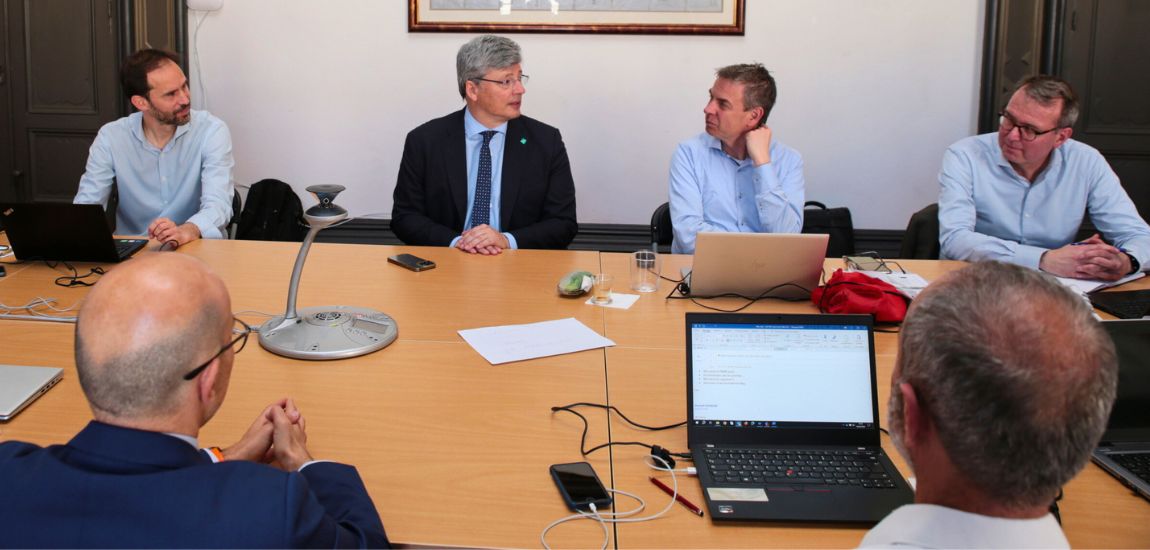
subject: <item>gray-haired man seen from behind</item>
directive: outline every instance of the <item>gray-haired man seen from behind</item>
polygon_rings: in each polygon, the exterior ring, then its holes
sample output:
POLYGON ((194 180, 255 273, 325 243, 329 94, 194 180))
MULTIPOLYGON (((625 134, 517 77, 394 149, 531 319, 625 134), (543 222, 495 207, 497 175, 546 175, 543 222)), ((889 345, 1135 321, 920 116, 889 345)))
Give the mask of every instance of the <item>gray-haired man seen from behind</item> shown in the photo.
POLYGON ((1083 468, 1103 432, 1115 396, 1117 371, 1114 347, 1085 302, 1047 275, 1012 264, 987 262, 970 265, 933 283, 914 301, 901 330, 898 356, 893 374, 888 420, 893 441, 917 475, 916 504, 900 507, 869 532, 862 542, 862 547, 1069 547, 1068 542, 1049 509, 1062 487, 1083 468))
POLYGON ((458 91, 466 104, 464 109, 426 123, 411 131, 406 138, 393 198, 391 228, 406 245, 450 246, 469 253, 495 255, 508 248, 566 248, 577 232, 575 193, 568 157, 559 130, 523 115, 520 110, 528 79, 521 69, 522 51, 512 39, 484 34, 461 46, 456 58, 458 91))

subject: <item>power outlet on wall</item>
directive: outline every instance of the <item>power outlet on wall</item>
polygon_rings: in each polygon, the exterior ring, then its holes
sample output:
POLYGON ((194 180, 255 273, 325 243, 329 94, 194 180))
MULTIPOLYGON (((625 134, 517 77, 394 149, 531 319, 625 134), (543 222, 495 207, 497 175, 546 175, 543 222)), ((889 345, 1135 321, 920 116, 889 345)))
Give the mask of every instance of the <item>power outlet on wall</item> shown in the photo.
POLYGON ((223 0, 187 0, 187 7, 189 10, 204 11, 216 11, 221 9, 223 4, 223 0))

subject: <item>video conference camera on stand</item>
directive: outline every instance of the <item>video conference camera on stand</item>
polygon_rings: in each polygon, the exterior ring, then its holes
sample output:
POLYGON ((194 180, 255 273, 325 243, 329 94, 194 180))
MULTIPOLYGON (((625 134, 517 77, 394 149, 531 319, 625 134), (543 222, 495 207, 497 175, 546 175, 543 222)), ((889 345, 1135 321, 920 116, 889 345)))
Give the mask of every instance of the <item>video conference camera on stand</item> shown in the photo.
POLYGON ((340 305, 303 308, 297 312, 296 301, 300 277, 310 246, 319 231, 347 218, 348 212, 333 202, 335 197, 346 188, 340 185, 316 185, 305 188, 315 195, 320 203, 306 210, 304 217, 310 228, 299 251, 292 274, 285 313, 272 318, 259 327, 259 342, 262 347, 275 354, 293 358, 311 360, 328 360, 348 358, 367 354, 386 347, 397 338, 398 330, 396 322, 387 314, 368 308, 340 305))

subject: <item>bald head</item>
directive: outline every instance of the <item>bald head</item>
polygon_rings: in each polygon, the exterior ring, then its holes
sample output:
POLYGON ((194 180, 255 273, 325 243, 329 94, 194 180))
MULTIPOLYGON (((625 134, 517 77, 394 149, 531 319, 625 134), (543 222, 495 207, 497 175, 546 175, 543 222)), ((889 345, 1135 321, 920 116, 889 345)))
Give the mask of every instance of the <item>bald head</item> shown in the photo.
POLYGON ((76 361, 81 384, 95 415, 129 419, 168 414, 182 404, 181 392, 193 391, 181 376, 212 356, 227 338, 232 322, 229 297, 224 283, 200 261, 181 254, 155 254, 137 258, 118 266, 102 278, 89 294, 78 318, 75 343, 76 361))

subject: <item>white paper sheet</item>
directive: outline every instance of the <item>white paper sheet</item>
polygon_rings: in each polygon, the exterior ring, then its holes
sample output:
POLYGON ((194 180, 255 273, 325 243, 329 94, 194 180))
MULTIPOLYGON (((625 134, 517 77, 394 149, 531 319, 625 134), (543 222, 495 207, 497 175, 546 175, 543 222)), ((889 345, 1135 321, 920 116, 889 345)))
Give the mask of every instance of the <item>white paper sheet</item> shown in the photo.
POLYGON ((589 298, 585 303, 589 305, 619 309, 629 309, 641 296, 637 294, 627 294, 611 292, 612 301, 607 304, 598 304, 594 302, 594 297, 589 298))
POLYGON ((1127 276, 1117 281, 1087 280, 1061 277, 1054 277, 1063 285, 1080 294, 1085 295, 1091 292, 1120 285, 1144 277, 1146 274, 1140 271, 1127 276))
POLYGON ((498 326, 463 330, 459 331, 460 336, 482 356, 492 364, 498 364, 569 353, 616 345, 613 341, 603 337, 573 317, 558 320, 519 325, 498 326))

